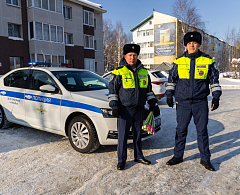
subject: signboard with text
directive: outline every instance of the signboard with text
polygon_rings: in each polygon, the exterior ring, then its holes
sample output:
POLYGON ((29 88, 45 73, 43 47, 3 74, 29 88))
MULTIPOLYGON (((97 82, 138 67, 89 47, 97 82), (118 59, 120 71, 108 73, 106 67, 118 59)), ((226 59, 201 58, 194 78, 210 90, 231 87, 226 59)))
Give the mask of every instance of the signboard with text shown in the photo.
POLYGON ((170 44, 172 45, 161 45, 155 46, 155 56, 160 56, 171 55, 175 55, 175 44, 170 44))
POLYGON ((155 52, 155 56, 176 55, 175 54, 175 45, 176 37, 175 22, 170 23, 158 24, 154 26, 154 38, 155 52))

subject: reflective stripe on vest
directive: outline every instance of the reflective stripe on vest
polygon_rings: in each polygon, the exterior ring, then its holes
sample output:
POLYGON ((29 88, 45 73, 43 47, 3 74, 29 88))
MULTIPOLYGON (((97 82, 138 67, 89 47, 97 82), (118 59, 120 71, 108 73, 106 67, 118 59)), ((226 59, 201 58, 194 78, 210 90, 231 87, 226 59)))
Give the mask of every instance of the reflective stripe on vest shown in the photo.
MULTIPOLYGON (((194 79, 205 79, 207 78, 208 70, 208 66, 213 63, 214 63, 214 59, 212 59, 205 57, 201 56, 195 60, 195 68, 194 79)), ((182 57, 180 58, 175 60, 174 63, 177 64, 178 64, 178 71, 179 79, 189 79, 190 75, 190 61, 192 60, 186 57, 182 57)))
MULTIPOLYGON (((128 88, 135 88, 135 83, 134 79, 133 72, 128 69, 127 67, 123 66, 123 68, 117 69, 115 69, 112 73, 116 75, 120 75, 122 76, 122 80, 123 88, 127 89, 128 88)), ((140 88, 147 88, 148 84, 148 73, 146 69, 141 69, 138 71, 138 75, 139 83, 140 88)))

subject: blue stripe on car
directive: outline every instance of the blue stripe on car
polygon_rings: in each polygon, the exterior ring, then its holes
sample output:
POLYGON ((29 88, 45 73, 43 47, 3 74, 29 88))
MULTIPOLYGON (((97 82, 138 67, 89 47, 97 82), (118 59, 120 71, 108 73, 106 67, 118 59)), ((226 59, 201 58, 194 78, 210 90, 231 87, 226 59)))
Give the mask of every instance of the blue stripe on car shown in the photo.
POLYGON ((0 90, 0 95, 5 96, 17 98, 24 99, 26 100, 39 102, 56 105, 67 107, 75 108, 79 108, 91 111, 98 113, 102 113, 101 112, 100 108, 90 105, 82 103, 72 101, 68 100, 64 100, 50 97, 43 96, 31 94, 27 94, 19 92, 8 91, 4 90, 0 90))
POLYGON ((62 106, 68 107, 79 108, 89 110, 94 112, 101 113, 101 112, 100 108, 90 105, 77 102, 75 102, 67 100, 62 100, 61 105, 62 106))

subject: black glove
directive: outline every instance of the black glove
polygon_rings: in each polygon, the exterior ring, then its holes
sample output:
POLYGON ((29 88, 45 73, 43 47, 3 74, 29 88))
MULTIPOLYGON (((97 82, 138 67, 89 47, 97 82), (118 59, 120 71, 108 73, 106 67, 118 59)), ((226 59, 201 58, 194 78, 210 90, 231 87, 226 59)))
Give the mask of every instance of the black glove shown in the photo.
POLYGON ((219 99, 215 98, 214 99, 213 97, 212 102, 211 109, 212 107, 211 111, 216 110, 219 106, 219 99))
POLYGON ((160 110, 158 106, 150 106, 149 111, 153 111, 154 117, 156 117, 160 115, 160 110))
POLYGON ((113 109, 112 112, 112 116, 113 116, 118 118, 119 116, 119 110, 117 109, 113 109))
POLYGON ((167 102, 168 106, 173 108, 174 104, 173 102, 173 98, 167 98, 167 102))

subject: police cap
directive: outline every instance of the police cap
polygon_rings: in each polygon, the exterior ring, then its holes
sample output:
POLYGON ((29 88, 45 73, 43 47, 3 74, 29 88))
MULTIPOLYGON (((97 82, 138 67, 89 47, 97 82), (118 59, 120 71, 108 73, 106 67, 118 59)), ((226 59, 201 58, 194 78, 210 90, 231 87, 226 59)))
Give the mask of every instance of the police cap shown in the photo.
POLYGON ((123 48, 123 54, 125 55, 130 52, 133 52, 137 54, 138 56, 140 52, 140 46, 136 44, 125 44, 123 48))
POLYGON ((193 41, 199 43, 201 46, 202 38, 201 33, 197 32, 198 31, 194 31, 192 32, 187 32, 184 36, 184 45, 186 46, 188 43, 193 41))

